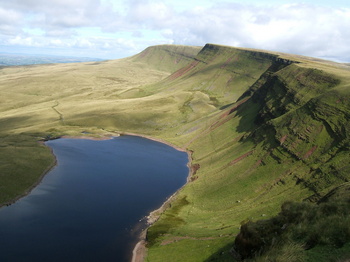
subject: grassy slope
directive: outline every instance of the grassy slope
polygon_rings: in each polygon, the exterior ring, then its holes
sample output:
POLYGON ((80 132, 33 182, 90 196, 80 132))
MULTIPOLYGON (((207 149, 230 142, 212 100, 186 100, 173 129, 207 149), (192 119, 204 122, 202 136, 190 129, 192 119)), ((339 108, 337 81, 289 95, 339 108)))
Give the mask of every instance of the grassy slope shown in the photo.
MULTIPOLYGON (((349 86, 348 70, 313 61, 300 61, 304 63, 290 65, 278 62, 275 57, 261 53, 254 53, 214 46, 208 46, 198 56, 199 63, 179 80, 179 84, 169 84, 170 87, 177 88, 181 86, 207 94, 211 101, 218 101, 216 109, 201 119, 186 118, 191 123, 180 127, 176 134, 189 139, 182 145, 194 151, 192 163, 201 165, 192 181, 178 195, 179 204, 174 203, 175 209, 170 208, 150 230, 148 236, 152 245, 149 251, 149 261, 161 261, 166 256, 174 261, 202 261, 212 258, 223 260, 230 258, 226 255, 242 221, 272 216, 278 212, 281 204, 286 200, 297 200, 320 197, 331 188, 348 180, 349 136, 349 86), (239 77, 246 77, 243 81, 234 79, 237 66, 240 71, 239 77), (220 97, 227 87, 231 97, 220 97), (220 76, 216 86, 222 90, 215 93, 216 76, 220 76), (240 96, 241 101, 224 108, 240 96), (229 86, 222 79, 232 79, 229 86), (209 52, 210 61, 204 59, 209 52), (235 107, 244 102, 236 111, 235 107), (256 74, 246 75, 256 70, 256 74)), ((197 112, 191 110, 190 115, 197 112)))
MULTIPOLYGON (((183 65, 191 54, 196 55, 200 49, 190 47, 186 54, 185 62, 179 62, 183 56, 181 52, 177 55, 176 48, 185 49, 180 46, 171 46, 175 53, 167 56, 168 63, 173 62, 177 67, 157 69, 143 62, 134 61, 136 57, 118 60, 93 63, 61 64, 9 67, 1 68, 0 73, 0 174, 1 178, 0 191, 0 203, 6 203, 27 192, 38 180, 48 167, 54 163, 54 159, 48 148, 36 142, 44 138, 66 135, 81 135, 83 131, 88 132, 93 136, 113 134, 117 130, 145 133, 154 130, 154 126, 161 121, 164 110, 172 110, 171 99, 164 97, 147 97, 147 89, 142 86, 157 82, 170 74, 170 70, 175 70, 183 65)), ((171 115, 164 118, 171 119, 171 115)))
POLYGON ((39 175, 53 160, 47 149, 35 142, 38 138, 65 134, 80 135, 82 131, 87 131, 96 136, 122 131, 154 136, 193 151, 193 165, 200 167, 191 178, 191 182, 181 190, 170 207, 150 229, 148 235, 150 243, 147 261, 202 261, 217 258, 223 261, 230 258, 227 251, 232 244, 242 221, 275 215, 284 200, 299 200, 310 197, 319 198, 329 189, 347 180, 348 156, 349 69, 331 63, 284 55, 212 45, 206 45, 197 56, 199 48, 176 46, 160 46, 149 48, 138 55, 127 59, 97 63, 5 68, 0 71, 1 86, 0 121, 1 164, 0 173, 6 183, 1 184, 0 201, 5 202, 20 194, 36 181, 39 175), (292 59, 302 63, 289 65, 292 59), (27 154, 34 149, 39 153, 27 154), (24 185, 18 186, 21 181, 27 181, 24 185))

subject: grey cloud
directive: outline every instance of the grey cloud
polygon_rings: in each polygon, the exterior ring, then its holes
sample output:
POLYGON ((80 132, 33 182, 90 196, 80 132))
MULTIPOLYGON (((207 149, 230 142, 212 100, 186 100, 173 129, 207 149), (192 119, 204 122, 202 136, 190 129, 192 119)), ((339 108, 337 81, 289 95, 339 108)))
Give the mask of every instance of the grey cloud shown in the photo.
POLYGON ((98 0, 28 0, 24 1, 18 0, 0 0, 0 5, 10 11, 20 13, 23 15, 30 14, 30 18, 28 18, 24 21, 27 26, 37 27, 44 29, 48 27, 65 28, 71 28, 95 26, 102 27, 107 22, 115 17, 116 13, 112 9, 112 5, 103 4, 98 0))
POLYGON ((13 10, 8 10, 0 7, 0 34, 11 35, 12 35, 21 31, 20 24, 21 19, 23 19, 22 15, 20 13, 13 10))
POLYGON ((53 11, 64 10, 68 11, 73 9, 88 8, 95 6, 95 7, 100 5, 100 0, 49 0, 51 1, 45 0, 10 0, 12 1, 4 0, 0 0, 0 5, 8 9, 19 10, 25 12, 46 12, 53 11))
POLYGON ((261 6, 232 3, 213 3, 211 7, 201 7, 189 9, 185 11, 178 11, 171 5, 163 1, 139 0, 124 1, 123 10, 113 10, 112 5, 106 1, 91 0, 0 0, 0 36, 2 42, 6 42, 6 35, 12 35, 14 39, 23 40, 26 44, 44 42, 47 36, 47 42, 80 48, 90 48, 96 50, 124 50, 125 55, 133 51, 139 51, 149 45, 167 43, 194 45, 203 45, 208 42, 227 45, 265 49, 312 56, 345 57, 350 53, 350 9, 342 8, 327 8, 304 4, 297 4, 266 6, 261 6), (102 32, 115 33, 116 39, 105 38, 83 37, 79 38, 79 28, 99 28, 102 32), (41 38, 24 34, 23 27, 34 29, 39 29, 44 32, 41 38), (157 33, 162 37, 155 39, 146 39, 149 31, 157 33), (132 39, 117 37, 119 32, 130 35, 132 39))
POLYGON ((332 56, 342 57, 350 51, 350 34, 348 29, 350 25, 350 9, 329 8, 307 4, 290 4, 270 6, 259 6, 230 3, 213 4, 211 8, 198 8, 178 13, 169 6, 162 5, 157 2, 134 0, 130 2, 129 11, 127 15, 128 22, 135 27, 144 28, 151 30, 162 30, 163 36, 171 42, 176 44, 203 45, 208 42, 220 44, 271 50, 319 57, 332 56))
POLYGON ((350 34, 348 28, 350 24, 350 9, 336 9, 312 6, 303 4, 301 5, 284 5, 269 8, 265 7, 256 7, 234 4, 236 5, 223 5, 210 8, 199 12, 193 10, 177 16, 177 21, 173 21, 171 28, 173 33, 171 36, 174 43, 202 45, 208 42, 245 47, 249 47, 293 53, 314 56, 324 56, 328 55, 337 56, 341 56, 350 51, 350 34))

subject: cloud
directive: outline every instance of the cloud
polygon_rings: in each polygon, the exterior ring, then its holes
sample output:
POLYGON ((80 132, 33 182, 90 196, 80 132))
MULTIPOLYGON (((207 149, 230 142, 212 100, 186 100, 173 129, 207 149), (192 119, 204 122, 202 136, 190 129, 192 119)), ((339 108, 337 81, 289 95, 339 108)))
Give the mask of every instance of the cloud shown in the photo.
POLYGON ((56 46, 86 50, 115 58, 117 53, 125 56, 140 51, 150 45, 169 43, 191 45, 203 45, 207 43, 214 43, 242 47, 247 47, 320 57, 327 57, 339 60, 350 61, 350 12, 350 8, 330 7, 325 7, 309 4, 266 4, 262 1, 257 4, 243 4, 218 1, 214 3, 210 1, 181 1, 175 2, 168 0, 159 1, 143 0, 134 0, 114 2, 110 0, 0 0, 0 43, 18 46, 52 47, 56 46))
POLYGON ((129 2, 129 6, 128 11, 126 16, 129 23, 134 24, 140 24, 150 26, 154 28, 160 28, 170 20, 174 14, 174 10, 168 5, 163 2, 157 1, 145 1, 135 0, 129 2))
POLYGON ((173 42, 181 44, 202 45, 208 42, 244 47, 249 47, 301 54, 305 55, 323 57, 340 57, 350 53, 350 34, 348 28, 350 24, 350 9, 318 7, 313 5, 299 4, 293 4, 267 7, 233 4, 220 4, 207 9, 195 9, 176 15, 177 21, 163 23, 171 29, 172 34, 164 34, 165 37, 170 37, 173 42))
POLYGON ((0 7, 0 33, 6 35, 12 35, 21 31, 20 27, 20 23, 21 19, 23 19, 22 15, 20 13, 13 10, 8 10, 4 8, 0 7))
POLYGON ((102 4, 100 0, 49 0, 51 1, 43 0, 10 0, 12 1, 4 0, 0 0, 0 4, 7 10, 19 14, 25 18, 22 23, 22 26, 33 27, 45 29, 50 28, 74 28, 94 26, 102 27, 104 23, 110 21, 116 15, 111 5, 106 3, 102 4))

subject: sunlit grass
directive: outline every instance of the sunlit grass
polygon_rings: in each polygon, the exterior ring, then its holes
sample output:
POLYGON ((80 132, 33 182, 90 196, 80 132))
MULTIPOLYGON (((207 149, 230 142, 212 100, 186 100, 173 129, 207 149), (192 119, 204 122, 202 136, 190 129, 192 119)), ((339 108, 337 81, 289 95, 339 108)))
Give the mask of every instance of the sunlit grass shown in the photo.
MULTIPOLYGON (((328 63, 292 56, 287 58, 303 62, 291 65, 276 64, 276 56, 266 52, 262 53, 220 46, 208 45, 193 59, 200 49, 180 46, 160 46, 148 49, 132 58, 94 63, 64 64, 3 68, 0 72, 0 173, 1 179, 0 203, 4 203, 26 192, 52 163, 54 159, 49 150, 36 141, 63 135, 79 136, 88 134, 95 137, 125 133, 134 133, 155 137, 192 151, 192 165, 197 164, 199 168, 185 187, 180 190, 171 206, 149 230, 148 261, 203 261, 213 259, 224 261, 230 257, 228 252, 243 221, 272 217, 278 213, 281 204, 286 200, 298 201, 312 196, 317 198, 348 177, 349 145, 348 141, 349 83, 348 68, 328 63)), ((292 246, 298 251, 298 246, 292 246)))

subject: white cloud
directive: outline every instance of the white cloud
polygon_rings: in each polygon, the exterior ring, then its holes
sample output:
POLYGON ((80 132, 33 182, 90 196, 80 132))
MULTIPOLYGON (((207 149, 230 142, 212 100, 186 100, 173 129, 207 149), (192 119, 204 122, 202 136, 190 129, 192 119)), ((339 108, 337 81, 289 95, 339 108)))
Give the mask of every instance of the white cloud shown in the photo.
POLYGON ((350 39, 349 32, 350 20, 349 9, 335 9, 302 4, 285 5, 270 7, 255 7, 244 5, 232 5, 228 4, 215 6, 209 9, 201 10, 194 10, 178 15, 179 23, 174 23, 171 27, 173 34, 164 36, 171 37, 174 43, 189 44, 198 44, 202 45, 207 42, 229 45, 237 45, 243 47, 249 47, 301 54, 312 56, 342 56, 346 55, 345 50, 350 54, 350 39))
POLYGON ((8 35, 12 35, 17 32, 21 30, 19 25, 22 18, 22 15, 14 10, 7 10, 3 8, 0 7, 0 34, 8 35))
POLYGON ((91 41, 85 38, 81 38, 83 39, 77 39, 77 40, 74 45, 74 47, 88 49, 94 48, 95 46, 91 41))
POLYGON ((36 47, 43 46, 40 43, 31 37, 26 37, 16 36, 16 37, 9 40, 9 43, 15 45, 19 45, 32 46, 36 47))
POLYGON ((159 22, 163 23, 169 20, 173 15, 173 10, 163 2, 147 1, 131 1, 127 16, 130 23, 135 23, 148 24, 152 26, 156 26, 157 28, 160 26, 159 22))
POLYGON ((52 39, 50 42, 50 46, 61 47, 66 47, 66 44, 62 41, 59 39, 52 39))
MULTIPOLYGON (((113 0, 0 0, 0 39, 2 44, 18 46, 55 47, 60 46, 93 51, 96 55, 100 50, 103 55, 111 57, 123 56, 138 52, 150 45, 168 43, 194 45, 203 45, 207 43, 213 43, 244 47, 249 47, 321 57, 330 57, 350 61, 350 8, 330 7, 325 7, 309 4, 279 4, 269 1, 259 1, 259 5, 255 4, 243 4, 228 2, 216 2, 204 0, 197 1, 145 0, 118 1, 113 0), (35 31, 42 34, 30 34, 35 31)), ((289 1, 279 1, 284 3, 289 1)))

